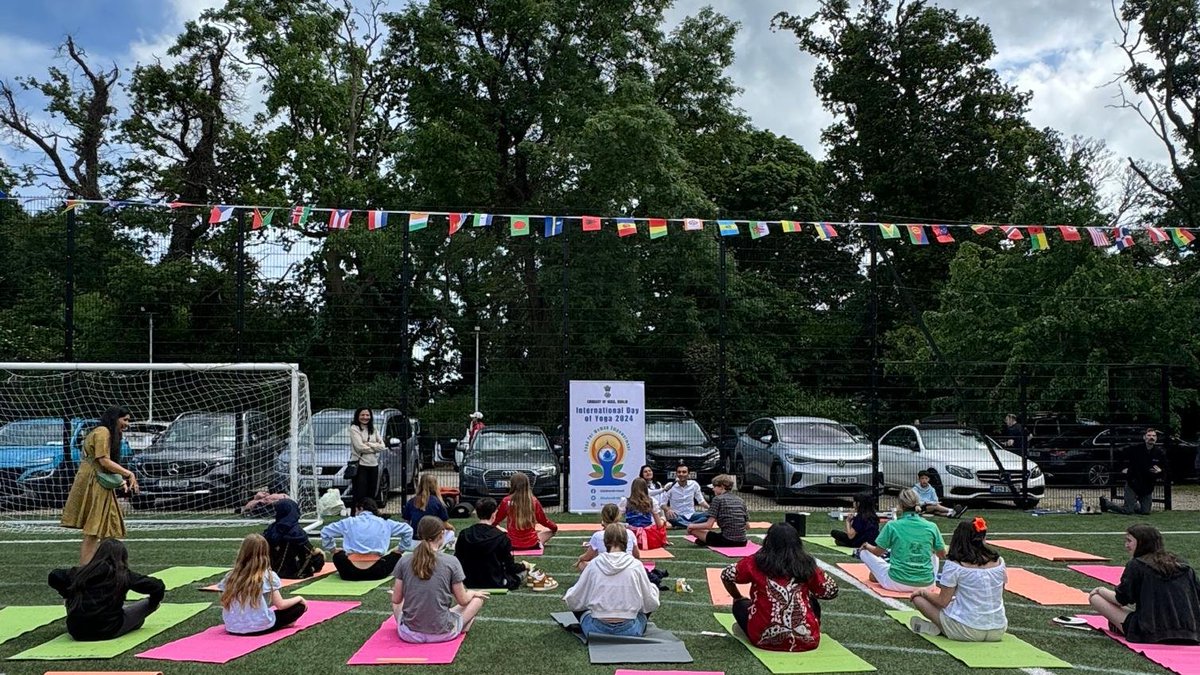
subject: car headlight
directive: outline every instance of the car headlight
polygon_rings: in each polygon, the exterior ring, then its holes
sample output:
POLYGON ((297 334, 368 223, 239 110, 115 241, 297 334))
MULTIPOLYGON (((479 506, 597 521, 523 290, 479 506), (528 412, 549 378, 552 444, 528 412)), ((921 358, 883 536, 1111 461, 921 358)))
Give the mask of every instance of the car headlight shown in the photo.
POLYGON ((44 457, 38 458, 29 462, 29 466, 39 466, 52 463, 55 461, 55 457, 44 457))
POLYGON ((975 478, 972 470, 965 467, 954 465, 946 465, 945 468, 946 473, 958 477, 970 480, 975 478))
POLYGON ((1042 477, 1043 473, 1039 466, 1034 465, 1030 471, 1029 475, 1031 479, 1042 477))
POLYGON ((28 470, 19 480, 36 480, 48 478, 53 475, 55 468, 51 466, 52 467, 39 468, 28 470))
POLYGON ((806 463, 809 459, 801 455, 787 454, 785 457, 788 461, 794 464, 799 464, 806 463))
POLYGON ((557 475, 557 468, 553 465, 545 465, 534 468, 534 474, 540 477, 544 475, 548 477, 557 475))
POLYGON ((471 466, 463 466, 462 469, 464 476, 475 477, 482 477, 484 472, 481 467, 471 466))

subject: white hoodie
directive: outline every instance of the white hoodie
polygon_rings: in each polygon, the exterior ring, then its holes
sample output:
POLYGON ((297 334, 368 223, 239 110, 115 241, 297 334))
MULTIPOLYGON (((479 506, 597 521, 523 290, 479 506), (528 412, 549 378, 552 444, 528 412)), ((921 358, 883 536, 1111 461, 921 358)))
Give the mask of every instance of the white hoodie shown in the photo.
POLYGON ((595 618, 603 620, 627 620, 635 618, 640 613, 649 614, 659 608, 659 589, 649 581, 646 571, 642 563, 625 552, 616 553, 606 552, 594 559, 585 567, 576 584, 567 591, 563 599, 571 611, 590 611, 595 618))

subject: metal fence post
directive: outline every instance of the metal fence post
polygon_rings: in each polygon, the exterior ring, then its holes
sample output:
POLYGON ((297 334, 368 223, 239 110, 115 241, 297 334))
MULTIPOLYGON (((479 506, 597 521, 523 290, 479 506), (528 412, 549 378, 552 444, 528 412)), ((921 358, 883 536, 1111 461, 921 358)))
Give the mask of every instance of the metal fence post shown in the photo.
POLYGON ((73 346, 74 338, 74 304, 75 300, 74 277, 74 262, 76 242, 76 213, 74 208, 66 213, 66 246, 64 302, 64 360, 69 362, 75 359, 73 346))
POLYGON ((562 240, 561 250, 562 254, 561 327, 562 333, 561 356, 562 362, 560 376, 563 400, 562 437, 561 435, 562 451, 560 466, 560 504, 563 512, 568 512, 570 464, 570 374, 569 285, 569 254, 568 229, 564 227, 561 234, 562 240))
POLYGON ((1028 441, 1029 431, 1026 427, 1028 420, 1028 376, 1027 365, 1023 364, 1019 368, 1019 376, 1018 383, 1019 389, 1018 412, 1018 424, 1022 430, 1021 436, 1017 443, 1017 447, 1021 452, 1022 474, 1021 487, 1023 500, 1029 500, 1028 476, 1029 472, 1028 449, 1028 441))
POLYGON ((1171 386, 1170 373, 1170 367, 1166 365, 1161 365, 1160 370, 1159 392, 1160 396, 1160 409, 1162 424, 1162 432, 1165 436, 1163 444, 1168 470, 1164 472, 1164 510, 1172 511, 1172 479, 1169 467, 1172 447, 1174 443, 1173 439, 1170 410, 1170 390, 1171 386))
POLYGON ((243 360, 243 352, 245 317, 245 295, 246 277, 245 244, 246 235, 245 226, 245 209, 238 209, 237 214, 236 259, 235 263, 236 277, 235 302, 235 353, 238 361, 243 360))
POLYGON ((871 351, 870 362, 868 409, 867 427, 871 440, 872 491, 877 501, 884 489, 880 467, 878 414, 879 402, 878 384, 879 366, 878 315, 877 250, 878 230, 870 226, 867 230, 867 237, 869 253, 869 307, 868 316, 871 351))
MULTIPOLYGON (((718 363, 718 400, 720 437, 723 441, 728 437, 727 414, 727 392, 726 347, 727 338, 726 329, 727 280, 727 247, 723 237, 718 236, 719 258, 719 271, 718 286, 719 290, 718 363)), ((726 459, 726 470, 732 470, 729 464, 730 457, 726 459)))

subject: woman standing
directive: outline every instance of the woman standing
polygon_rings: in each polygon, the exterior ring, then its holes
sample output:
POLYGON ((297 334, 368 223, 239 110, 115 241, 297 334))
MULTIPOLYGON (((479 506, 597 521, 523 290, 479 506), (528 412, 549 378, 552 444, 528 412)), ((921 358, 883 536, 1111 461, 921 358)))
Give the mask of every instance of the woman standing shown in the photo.
POLYGON ((368 408, 357 408, 350 426, 351 461, 358 461, 357 471, 352 480, 352 492, 355 502, 363 498, 377 499, 381 502, 386 502, 386 494, 382 499, 376 494, 379 482, 379 456, 385 447, 381 437, 374 427, 372 411, 368 408))
POLYGON ((82 530, 83 534, 80 556, 80 565, 86 565, 92 558, 102 539, 111 538, 121 539, 126 535, 122 512, 117 501, 116 490, 105 489, 98 481, 98 472, 119 474, 125 481, 120 489, 136 495, 138 484, 135 474, 119 464, 123 431, 129 426, 131 414, 127 408, 117 406, 107 409, 100 418, 100 424, 88 434, 83 443, 81 462, 68 496, 60 522, 63 527, 82 530))

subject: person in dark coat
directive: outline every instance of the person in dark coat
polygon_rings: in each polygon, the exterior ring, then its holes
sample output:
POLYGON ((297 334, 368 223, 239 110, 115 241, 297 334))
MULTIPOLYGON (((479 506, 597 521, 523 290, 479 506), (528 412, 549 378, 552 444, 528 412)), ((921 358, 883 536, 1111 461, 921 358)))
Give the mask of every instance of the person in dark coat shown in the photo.
POLYGON ((312 545, 307 534, 299 525, 301 515, 298 504, 289 498, 274 503, 275 521, 264 530, 263 535, 269 544, 272 568, 281 579, 307 579, 323 568, 325 561, 324 552, 312 545))
POLYGON ((1125 447, 1122 454, 1122 473, 1126 480, 1124 506, 1118 506, 1102 496, 1100 502, 1101 510, 1130 515, 1148 515, 1152 509, 1154 489, 1166 463, 1165 451, 1157 445, 1157 431, 1151 427, 1144 432, 1143 442, 1125 447))
POLYGON ((493 524, 493 518, 498 505, 492 498, 484 498, 476 503, 475 510, 479 522, 464 529, 459 535, 455 544, 455 556, 460 562, 464 570, 466 587, 476 589, 491 589, 506 588, 513 590, 520 587, 528 570, 526 566, 513 559, 511 542, 507 535, 493 524))
POLYGON ((68 634, 77 641, 99 641, 112 639, 126 634, 142 626, 148 616, 158 609, 165 595, 165 586, 159 579, 139 574, 129 569, 127 549, 121 541, 114 539, 102 539, 88 564, 68 569, 55 569, 49 573, 48 583, 64 598, 67 612, 66 625, 68 634), (124 603, 129 590, 149 596, 131 603, 124 603))

